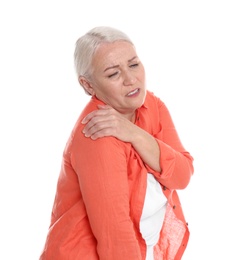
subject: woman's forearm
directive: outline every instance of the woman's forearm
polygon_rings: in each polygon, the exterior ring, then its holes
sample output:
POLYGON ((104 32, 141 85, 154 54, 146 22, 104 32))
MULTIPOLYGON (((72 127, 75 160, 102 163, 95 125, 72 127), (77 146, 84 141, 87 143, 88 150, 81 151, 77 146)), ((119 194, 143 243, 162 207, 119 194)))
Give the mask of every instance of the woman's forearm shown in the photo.
POLYGON ((144 162, 144 163, 148 164, 149 167, 158 172, 161 172, 160 159, 160 151, 158 143, 155 139, 154 137, 144 130, 136 126, 136 131, 132 134, 130 142, 134 148, 140 156, 144 162))

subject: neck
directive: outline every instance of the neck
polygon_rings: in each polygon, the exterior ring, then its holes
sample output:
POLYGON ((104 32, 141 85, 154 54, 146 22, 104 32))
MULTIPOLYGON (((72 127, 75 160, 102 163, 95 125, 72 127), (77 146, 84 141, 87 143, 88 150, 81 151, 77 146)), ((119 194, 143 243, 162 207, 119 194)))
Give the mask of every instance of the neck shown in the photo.
POLYGON ((123 114, 124 117, 133 123, 135 123, 136 117, 136 112, 132 112, 134 113, 127 114, 123 114))

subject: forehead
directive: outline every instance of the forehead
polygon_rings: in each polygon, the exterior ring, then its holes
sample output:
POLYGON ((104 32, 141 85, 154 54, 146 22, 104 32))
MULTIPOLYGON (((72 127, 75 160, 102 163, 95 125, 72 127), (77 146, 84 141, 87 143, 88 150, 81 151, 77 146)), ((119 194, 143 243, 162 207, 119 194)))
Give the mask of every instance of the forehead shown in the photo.
POLYGON ((137 56, 135 48, 131 43, 124 41, 115 41, 117 42, 109 43, 101 43, 94 54, 92 62, 95 65, 99 63, 101 65, 105 66, 118 64, 121 62, 126 62, 136 56, 137 56))

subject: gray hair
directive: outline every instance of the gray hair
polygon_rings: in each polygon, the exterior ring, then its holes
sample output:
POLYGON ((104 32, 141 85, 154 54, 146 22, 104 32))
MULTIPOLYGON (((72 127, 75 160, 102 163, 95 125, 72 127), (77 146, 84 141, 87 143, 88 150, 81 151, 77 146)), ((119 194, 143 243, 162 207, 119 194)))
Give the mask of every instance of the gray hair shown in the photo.
POLYGON ((121 31, 111 27, 101 26, 92 29, 78 39, 75 46, 74 56, 74 60, 75 68, 78 78, 80 77, 78 76, 83 76, 86 78, 90 78, 91 74, 91 64, 93 56, 97 48, 100 44, 105 42, 112 43, 116 41, 126 41, 132 44, 133 45, 132 41, 130 39, 126 34, 121 31))

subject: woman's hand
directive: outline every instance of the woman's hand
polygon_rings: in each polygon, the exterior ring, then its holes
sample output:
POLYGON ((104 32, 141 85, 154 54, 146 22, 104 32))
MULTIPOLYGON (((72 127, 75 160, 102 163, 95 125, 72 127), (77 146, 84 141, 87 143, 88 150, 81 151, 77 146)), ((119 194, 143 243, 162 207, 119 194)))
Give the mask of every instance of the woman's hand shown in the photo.
POLYGON ((94 140, 103 137, 108 136, 112 136, 117 138, 122 141, 126 142, 130 142, 145 163, 147 163, 150 167, 156 171, 161 172, 160 161, 159 163, 160 153, 158 144, 155 138, 147 132, 141 128, 134 124, 117 111, 111 107, 107 105, 104 106, 100 105, 98 107, 99 109, 94 111, 90 113, 82 120, 82 124, 86 124, 83 130, 84 135, 94 140))
POLYGON ((83 130, 84 135, 91 138, 91 139, 95 140, 102 137, 108 136, 112 136, 117 138, 125 142, 132 142, 132 135, 135 130, 136 126, 117 111, 108 105, 98 105, 99 109, 92 112, 87 115, 81 122, 86 125, 83 130))

